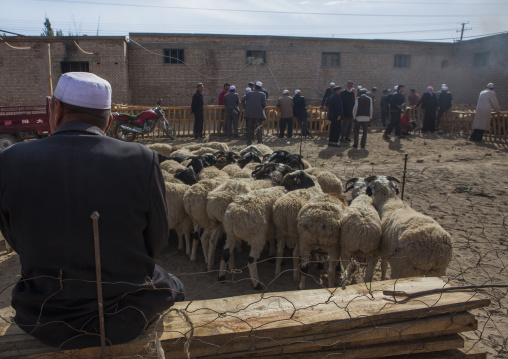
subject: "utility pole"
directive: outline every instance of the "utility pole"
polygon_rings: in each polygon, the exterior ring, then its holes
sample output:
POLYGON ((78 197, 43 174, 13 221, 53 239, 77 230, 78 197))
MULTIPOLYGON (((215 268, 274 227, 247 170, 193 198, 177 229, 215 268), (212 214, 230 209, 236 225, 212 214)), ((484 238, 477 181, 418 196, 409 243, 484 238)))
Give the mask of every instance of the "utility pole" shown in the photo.
POLYGON ((462 29, 460 30, 455 31, 457 32, 461 32, 461 34, 459 42, 461 42, 463 39, 464 30, 465 31, 473 29, 471 28, 465 28, 465 25, 470 23, 469 22, 469 21, 466 23, 461 23, 462 27, 462 29))

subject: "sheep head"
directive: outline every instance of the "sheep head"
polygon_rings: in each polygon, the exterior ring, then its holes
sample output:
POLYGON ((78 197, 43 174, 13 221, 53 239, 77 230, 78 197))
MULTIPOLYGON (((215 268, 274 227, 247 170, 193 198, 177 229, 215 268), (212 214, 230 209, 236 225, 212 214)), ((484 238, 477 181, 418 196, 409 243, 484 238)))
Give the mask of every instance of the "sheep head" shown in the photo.
POLYGON ((250 152, 243 156, 243 158, 240 158, 237 162, 240 167, 243 168, 249 163, 254 162, 261 163, 261 160, 259 156, 254 153, 250 152))
POLYGON ((383 197, 394 197, 398 195, 399 191, 397 187, 393 182, 401 183, 396 178, 389 176, 372 176, 365 179, 368 184, 366 190, 366 194, 370 196, 378 197, 382 196, 383 197))
POLYGON ((308 174, 301 170, 299 170, 294 172, 286 174, 281 181, 280 185, 285 187, 286 190, 290 191, 298 189, 314 187, 315 185, 314 181, 308 174))
POLYGON ((193 168, 191 167, 183 170, 182 169, 178 169, 175 173, 174 177, 180 180, 186 184, 188 185, 192 185, 198 182, 198 180, 195 172, 193 168))

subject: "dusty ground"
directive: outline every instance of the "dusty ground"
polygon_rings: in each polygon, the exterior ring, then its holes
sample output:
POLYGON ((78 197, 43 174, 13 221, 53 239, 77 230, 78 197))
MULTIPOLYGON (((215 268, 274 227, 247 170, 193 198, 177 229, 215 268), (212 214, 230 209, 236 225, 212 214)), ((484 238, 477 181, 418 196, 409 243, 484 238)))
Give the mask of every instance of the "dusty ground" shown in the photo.
MULTIPOLYGON (((366 151, 345 147, 329 149, 325 137, 303 141, 301 152, 313 166, 326 168, 345 180, 352 177, 374 174, 392 175, 402 179, 404 164, 404 154, 408 154, 405 198, 414 208, 431 216, 453 235, 455 255, 447 273, 454 285, 508 284, 508 222, 508 150, 506 145, 486 144, 476 145, 457 135, 419 135, 405 139, 387 142, 381 139, 381 133, 373 130, 369 135, 366 151)), ((190 263, 185 254, 176 251, 176 241, 172 241, 157 262, 181 278, 186 287, 187 299, 217 298, 252 293, 251 283, 248 279, 246 247, 236 261, 241 270, 230 283, 217 284, 217 272, 206 273, 202 253, 199 251, 197 263, 190 263)), ((483 293, 491 299, 492 305, 488 308, 475 311, 479 321, 479 330, 465 334, 488 352, 490 358, 508 358, 507 289, 484 289, 483 293)), ((12 315, 12 310, 9 306, 12 286, 17 280, 20 271, 17 254, 7 254, 0 243, 0 313, 7 321, 12 315)), ((297 285, 292 280, 292 275, 289 270, 274 280, 274 263, 267 260, 259 265, 259 276, 270 291, 297 290, 297 285)), ((287 140, 270 136, 265 138, 265 144, 274 149, 285 149, 295 153, 300 153, 300 142, 298 138, 287 140)), ((317 288, 326 282, 324 271, 319 272, 315 267, 311 269, 316 281, 307 280, 307 288, 317 288)), ((245 145, 245 139, 227 141, 230 147, 239 149, 245 145)), ((179 139, 173 144, 180 145, 195 142, 188 139, 179 139)), ((286 260, 284 269, 290 270, 290 261, 286 260)), ((221 141, 225 138, 209 138, 209 141, 221 141)), ((221 259, 219 250, 216 256, 216 264, 221 259)), ((375 279, 379 279, 381 273, 377 272, 375 279)))

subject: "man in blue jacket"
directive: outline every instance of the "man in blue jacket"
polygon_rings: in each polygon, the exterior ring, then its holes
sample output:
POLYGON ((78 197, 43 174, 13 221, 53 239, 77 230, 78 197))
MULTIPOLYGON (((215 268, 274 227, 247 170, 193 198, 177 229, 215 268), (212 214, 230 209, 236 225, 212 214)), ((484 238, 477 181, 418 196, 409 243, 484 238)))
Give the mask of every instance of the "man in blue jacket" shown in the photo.
POLYGON ((136 338, 155 320, 176 301, 183 300, 183 284, 154 262, 154 256, 160 254, 167 243, 169 233, 164 183, 156 153, 141 144, 123 142, 104 135, 111 122, 111 88, 109 82, 93 74, 84 72, 62 74, 51 101, 50 112, 51 136, 41 140, 17 144, 0 153, 0 226, 5 239, 19 255, 22 269, 21 277, 12 292, 12 307, 17 311, 14 320, 19 327, 45 344, 66 349, 100 346, 102 333, 99 306, 99 288, 101 289, 106 345, 122 344, 136 338), (101 270, 97 271, 96 249, 100 255, 101 270), (95 237, 93 221, 97 221, 99 236, 95 237), (91 215, 98 211, 99 218, 92 221, 91 215), (97 272, 102 275, 98 285, 97 272))

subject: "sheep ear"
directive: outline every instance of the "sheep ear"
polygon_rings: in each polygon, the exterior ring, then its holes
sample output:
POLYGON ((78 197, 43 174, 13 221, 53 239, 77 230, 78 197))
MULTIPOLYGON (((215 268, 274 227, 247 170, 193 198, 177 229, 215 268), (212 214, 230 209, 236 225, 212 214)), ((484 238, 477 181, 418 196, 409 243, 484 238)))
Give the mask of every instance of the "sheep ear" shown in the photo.
POLYGON ((370 176, 368 177, 367 177, 364 179, 366 183, 367 182, 371 182, 378 176, 370 176))
POLYGON ((366 194, 370 197, 371 197, 373 193, 372 194, 372 190, 370 186, 368 186, 366 190, 366 194))
POLYGON ((399 190, 397 186, 393 184, 394 189, 396 194, 399 194, 399 190))
POLYGON ((345 191, 346 192, 347 192, 355 187, 353 186, 355 185, 350 185, 352 186, 347 187, 345 191))

